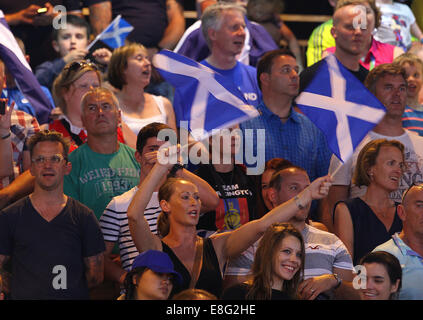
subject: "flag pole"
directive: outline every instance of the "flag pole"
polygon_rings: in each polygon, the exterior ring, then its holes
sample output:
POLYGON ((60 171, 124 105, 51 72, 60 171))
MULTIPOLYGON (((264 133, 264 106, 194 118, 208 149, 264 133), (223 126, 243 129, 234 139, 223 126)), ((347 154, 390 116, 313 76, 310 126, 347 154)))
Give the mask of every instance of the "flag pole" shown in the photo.
POLYGON ((118 15, 102 32, 96 36, 96 38, 87 46, 86 50, 89 51, 93 45, 97 42, 109 27, 114 24, 116 20, 120 20, 121 16, 122 15, 118 15))

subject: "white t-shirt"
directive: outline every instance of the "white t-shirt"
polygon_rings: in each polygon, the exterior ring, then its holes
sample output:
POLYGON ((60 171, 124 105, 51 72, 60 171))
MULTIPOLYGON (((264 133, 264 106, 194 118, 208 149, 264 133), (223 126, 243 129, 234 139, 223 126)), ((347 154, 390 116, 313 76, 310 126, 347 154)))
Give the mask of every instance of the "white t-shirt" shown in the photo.
POLYGON ((391 197, 394 201, 401 202, 402 194, 411 184, 423 182, 423 137, 406 129, 403 135, 394 137, 381 135, 374 132, 370 131, 359 145, 354 152, 352 157, 341 166, 339 170, 336 169, 341 165, 341 161, 336 156, 332 155, 332 156, 329 168, 329 172, 334 179, 333 185, 351 185, 349 198, 354 198, 362 196, 365 194, 367 188, 363 186, 360 188, 351 183, 352 178, 355 168, 358 155, 361 149, 369 142, 376 139, 398 140, 404 145, 405 149, 404 151, 407 168, 402 177, 400 182, 400 186, 398 190, 391 193, 391 197), (336 171, 335 175, 332 174, 336 171))
POLYGON ((381 24, 378 28, 374 36, 375 39, 382 42, 402 47, 406 50, 411 46, 411 33, 410 29, 411 25, 415 23, 415 17, 408 5, 393 2, 393 4, 377 4, 382 14, 381 20, 381 24))
MULTIPOLYGON (((131 267, 133 260, 137 257, 139 253, 132 239, 129 228, 128 221, 127 210, 134 196, 138 189, 137 186, 120 195, 113 198, 106 208, 100 219, 100 225, 105 241, 116 243, 118 240, 122 268, 128 271, 131 267)), ((154 192, 144 212, 144 216, 148 223, 152 233, 157 234, 157 219, 161 209, 159 205, 158 192, 154 192)))

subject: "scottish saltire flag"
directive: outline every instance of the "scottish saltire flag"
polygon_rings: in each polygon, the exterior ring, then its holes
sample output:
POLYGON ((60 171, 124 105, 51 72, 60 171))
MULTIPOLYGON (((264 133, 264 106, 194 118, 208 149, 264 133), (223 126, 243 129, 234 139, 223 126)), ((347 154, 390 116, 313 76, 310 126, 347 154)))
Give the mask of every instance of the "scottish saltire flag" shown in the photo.
POLYGON ((304 91, 297 97, 296 102, 298 106, 302 111, 316 126, 322 130, 326 137, 329 147, 336 156, 344 163, 352 155, 354 150, 369 131, 382 119, 386 112, 385 106, 353 75, 331 54, 323 60, 321 66, 313 79, 304 91))
POLYGON ((0 58, 4 61, 5 65, 14 78, 17 86, 19 89, 35 110, 37 120, 41 124, 47 123, 49 118, 50 113, 53 107, 41 87, 24 56, 24 55, 9 28, 2 11, 0 9, 0 58))
POLYGON ((124 45, 126 38, 129 34, 134 28, 125 20, 119 14, 96 38, 87 48, 89 50, 96 41, 100 40, 107 44, 110 47, 115 49, 124 45))
POLYGON ((253 106, 249 105, 241 92, 232 81, 211 69, 197 62, 179 54, 167 50, 163 50, 153 57, 153 63, 163 77, 171 84, 175 87, 175 93, 173 105, 177 122, 184 121, 188 123, 188 129, 196 140, 202 140, 211 135, 213 129, 222 129, 227 128, 239 123, 258 116, 260 114, 253 106))

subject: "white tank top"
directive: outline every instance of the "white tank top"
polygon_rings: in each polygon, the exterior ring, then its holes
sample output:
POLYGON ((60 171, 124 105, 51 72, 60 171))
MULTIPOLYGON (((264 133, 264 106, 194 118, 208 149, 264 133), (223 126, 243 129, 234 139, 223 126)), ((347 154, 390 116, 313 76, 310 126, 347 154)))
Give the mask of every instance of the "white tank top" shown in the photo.
POLYGON ((153 98, 159 109, 161 114, 159 115, 148 118, 143 119, 130 117, 126 116, 124 112, 122 110, 121 118, 122 116, 122 121, 126 123, 131 130, 137 135, 138 135, 139 131, 145 126, 151 123, 156 122, 167 124, 167 116, 164 107, 163 97, 159 96, 152 95, 153 98))

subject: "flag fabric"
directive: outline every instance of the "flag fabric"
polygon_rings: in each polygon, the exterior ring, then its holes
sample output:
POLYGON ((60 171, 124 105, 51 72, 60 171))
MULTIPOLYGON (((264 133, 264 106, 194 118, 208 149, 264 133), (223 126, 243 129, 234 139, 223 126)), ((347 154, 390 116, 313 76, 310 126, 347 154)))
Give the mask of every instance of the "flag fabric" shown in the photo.
POLYGON ((235 85, 231 80, 209 68, 197 62, 179 54, 167 50, 163 50, 153 57, 153 63, 163 77, 167 81, 175 87, 174 101, 173 105, 177 122, 184 121, 188 123, 188 129, 196 140, 202 140, 210 136, 214 129, 224 129, 252 118, 259 116, 259 113, 253 106, 249 105, 241 91, 235 85))
POLYGON ((326 137, 329 147, 334 154, 343 162, 352 156, 354 150, 370 130, 382 119, 386 112, 384 105, 353 75, 331 54, 323 60, 321 65, 313 79, 305 89, 296 99, 296 103, 303 113, 323 132, 326 137))
POLYGON ((13 77, 18 88, 29 102, 35 111, 39 124, 43 124, 48 122, 50 113, 53 108, 48 98, 45 94, 27 62, 23 53, 9 28, 2 11, 0 9, 0 57, 3 61, 6 67, 13 77))
POLYGON ((96 38, 89 46, 87 49, 91 48, 91 47, 97 40, 101 40, 110 47, 114 49, 123 46, 126 38, 129 34, 134 28, 125 20, 119 14, 96 38))

